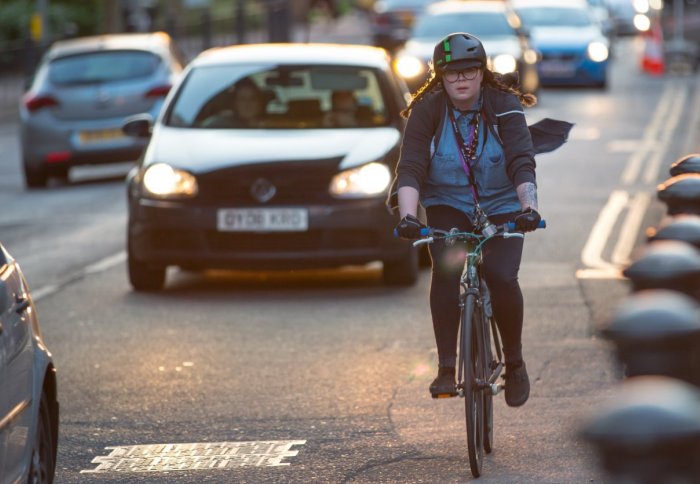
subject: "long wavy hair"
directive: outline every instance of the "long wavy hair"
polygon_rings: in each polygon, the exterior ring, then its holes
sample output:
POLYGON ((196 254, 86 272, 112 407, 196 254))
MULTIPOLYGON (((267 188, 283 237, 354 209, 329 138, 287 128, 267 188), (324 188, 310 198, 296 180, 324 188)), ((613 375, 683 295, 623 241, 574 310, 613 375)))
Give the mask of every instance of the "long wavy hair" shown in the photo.
MULTIPOLYGON (((494 88, 498 90, 516 95, 523 106, 528 107, 534 106, 537 102, 536 96, 529 93, 523 93, 517 85, 517 76, 512 74, 502 74, 494 72, 484 67, 482 85, 494 88)), ((428 80, 413 93, 411 101, 405 109, 400 112, 404 119, 408 117, 414 105, 427 94, 433 91, 438 91, 443 89, 440 75, 431 67, 431 74, 428 80)))

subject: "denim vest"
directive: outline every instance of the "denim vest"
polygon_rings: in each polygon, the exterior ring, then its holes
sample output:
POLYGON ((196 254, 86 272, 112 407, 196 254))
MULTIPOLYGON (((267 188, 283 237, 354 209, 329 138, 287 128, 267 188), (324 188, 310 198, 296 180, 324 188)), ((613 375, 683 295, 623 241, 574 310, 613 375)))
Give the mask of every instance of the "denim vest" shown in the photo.
MULTIPOLYGON (((436 151, 433 152, 427 179, 422 189, 420 201, 423 206, 448 205, 470 215, 474 213, 474 200, 470 184, 461 161, 458 145, 454 135, 453 126, 445 109, 443 125, 436 151)), ((479 136, 475 159, 471 165, 476 181, 480 205, 487 215, 491 215, 516 212, 521 209, 516 190, 506 172, 506 162, 503 147, 492 131, 488 130, 482 115, 479 127, 479 136)), ((468 142, 469 136, 468 126, 476 112, 463 113, 454 109, 454 114, 463 139, 468 142)))

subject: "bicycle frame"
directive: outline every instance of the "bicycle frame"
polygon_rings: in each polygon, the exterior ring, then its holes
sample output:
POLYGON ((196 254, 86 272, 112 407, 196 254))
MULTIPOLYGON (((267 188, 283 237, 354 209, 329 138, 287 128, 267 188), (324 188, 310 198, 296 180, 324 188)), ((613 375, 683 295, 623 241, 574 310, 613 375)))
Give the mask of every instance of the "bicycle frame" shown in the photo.
MULTIPOLYGON (((477 243, 472 240, 466 240, 466 246, 467 252, 464 267, 460 281, 461 289, 459 303, 460 308, 464 310, 468 294, 474 294, 475 301, 484 315, 482 322, 491 326, 482 328, 481 334, 489 336, 488 340, 484 339, 484 344, 492 345, 496 352, 497 359, 491 362, 491 371, 488 378, 484 381, 477 379, 475 383, 478 389, 489 389, 492 395, 497 395, 504 388, 502 384, 496 382, 503 370, 504 366, 499 333, 492 314, 489 292, 485 282, 481 276, 480 269, 483 258, 481 248, 486 239, 477 243)), ((460 350, 462 347, 462 338, 466 337, 463 321, 460 321, 460 350)), ((460 365, 457 377, 459 382, 463 382, 462 365, 460 365)), ((458 383, 458 393, 464 398, 464 385, 458 383)))

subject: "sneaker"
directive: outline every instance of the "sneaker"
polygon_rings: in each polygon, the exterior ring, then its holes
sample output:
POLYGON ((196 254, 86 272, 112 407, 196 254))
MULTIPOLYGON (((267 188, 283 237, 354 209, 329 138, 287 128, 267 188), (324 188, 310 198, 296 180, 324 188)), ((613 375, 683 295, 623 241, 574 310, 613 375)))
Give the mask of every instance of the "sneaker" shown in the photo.
POLYGON ((506 368, 507 373, 504 375, 505 383, 505 399, 508 406, 517 407, 522 405, 529 399, 530 385, 525 363, 523 361, 520 365, 513 368, 508 364, 506 368))
POLYGON ((445 398, 457 396, 455 380, 455 367, 438 367, 438 376, 434 379, 429 388, 432 398, 445 398))

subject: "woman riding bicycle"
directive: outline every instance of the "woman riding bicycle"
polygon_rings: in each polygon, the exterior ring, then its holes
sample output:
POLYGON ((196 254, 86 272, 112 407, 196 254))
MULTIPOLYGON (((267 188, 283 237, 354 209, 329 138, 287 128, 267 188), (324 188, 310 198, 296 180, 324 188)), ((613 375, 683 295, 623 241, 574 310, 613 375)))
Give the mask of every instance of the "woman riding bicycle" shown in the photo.
MULTIPOLYGON (((397 168, 398 205, 401 219, 396 228, 399 237, 417 240, 424 225, 417 218, 418 203, 423 204, 429 227, 446 230, 456 227, 463 231, 472 231, 484 215, 495 225, 514 220, 517 231, 528 232, 536 229, 541 218, 538 212, 533 141, 526 123, 523 106, 533 106, 537 98, 510 85, 507 78, 488 69, 486 53, 480 39, 468 33, 452 33, 434 47, 432 76, 414 95, 411 102, 402 114, 408 118, 397 168), (474 213, 477 203, 485 213, 474 213)), ((509 406, 521 406, 529 397, 530 385, 522 353, 523 299, 518 280, 518 274, 523 248, 523 239, 494 237, 484 245, 483 275, 489 288, 495 318, 502 338, 506 369, 505 399, 509 406)), ((466 252, 452 249, 441 242, 430 245, 432 272, 430 304, 438 353, 438 375, 430 386, 431 395, 455 394, 456 345, 459 323, 459 282, 466 252)))

